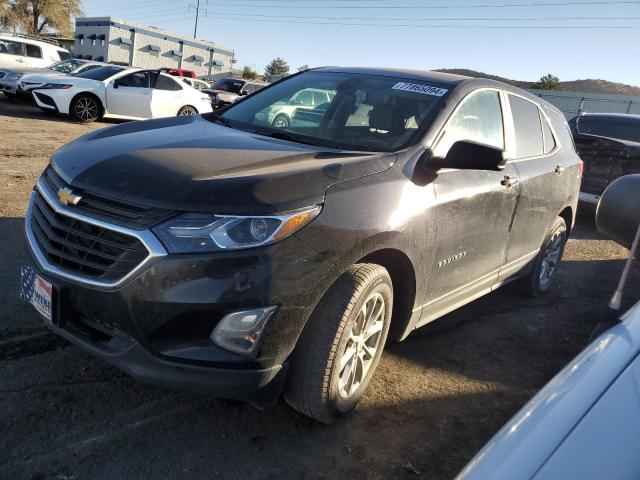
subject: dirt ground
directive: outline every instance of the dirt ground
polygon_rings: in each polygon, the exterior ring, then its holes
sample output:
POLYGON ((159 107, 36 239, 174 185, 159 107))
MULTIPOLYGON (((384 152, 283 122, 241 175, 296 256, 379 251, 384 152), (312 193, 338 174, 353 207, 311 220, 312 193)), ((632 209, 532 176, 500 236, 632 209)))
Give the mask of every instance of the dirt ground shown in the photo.
MULTIPOLYGON (((0 478, 21 479, 231 478, 240 479, 327 478, 452 478, 509 418, 585 345, 598 320, 607 316, 607 302, 622 269, 626 250, 602 238, 593 227, 593 212, 582 213, 568 245, 555 287, 545 298, 532 300, 506 288, 476 301, 426 327, 403 343, 389 346, 359 408, 348 419, 331 426, 318 425, 290 410, 283 402, 262 411, 248 405, 142 385, 112 367, 84 353, 47 331, 32 308, 18 303, 19 267, 24 260, 22 225, 28 194, 55 148, 91 129, 105 127, 106 123, 84 126, 41 113, 29 105, 14 105, 0 97, 0 401, 0 478)), ((628 297, 637 297, 640 276, 635 268, 628 297)))

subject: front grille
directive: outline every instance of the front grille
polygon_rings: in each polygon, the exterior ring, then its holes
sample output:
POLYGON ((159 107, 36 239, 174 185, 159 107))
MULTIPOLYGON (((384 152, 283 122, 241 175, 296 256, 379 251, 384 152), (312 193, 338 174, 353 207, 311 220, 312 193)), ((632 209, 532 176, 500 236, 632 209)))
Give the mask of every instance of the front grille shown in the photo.
POLYGON ((116 282, 123 278, 145 260, 149 252, 138 238, 70 217, 55 211, 47 202, 41 193, 36 190, 31 208, 30 226, 38 246, 49 263, 65 272, 101 282, 116 282))
POLYGON ((39 92, 34 92, 34 95, 44 104, 57 109, 57 105, 56 105, 54 100, 49 96, 41 93, 39 92))
MULTIPOLYGON (((176 213, 170 210, 134 205, 116 201, 84 192, 74 187, 70 187, 76 193, 83 196, 77 205, 68 206, 69 210, 88 215, 95 218, 120 225, 138 229, 150 228, 176 213)), ((70 186, 55 172, 53 168, 49 166, 42 177, 46 185, 53 194, 61 188, 70 186)))

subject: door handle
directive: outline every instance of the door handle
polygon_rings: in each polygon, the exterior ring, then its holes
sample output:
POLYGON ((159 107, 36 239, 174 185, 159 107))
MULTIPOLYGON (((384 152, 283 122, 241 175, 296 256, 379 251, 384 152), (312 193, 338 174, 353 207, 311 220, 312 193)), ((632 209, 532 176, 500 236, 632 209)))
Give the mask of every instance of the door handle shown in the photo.
POLYGON ((555 167, 555 168, 554 172, 559 174, 563 172, 565 168, 563 165, 559 164, 555 167))
POLYGON ((516 178, 512 177, 508 175, 505 175, 503 179, 501 180, 501 184, 509 188, 517 184, 520 181, 516 178))

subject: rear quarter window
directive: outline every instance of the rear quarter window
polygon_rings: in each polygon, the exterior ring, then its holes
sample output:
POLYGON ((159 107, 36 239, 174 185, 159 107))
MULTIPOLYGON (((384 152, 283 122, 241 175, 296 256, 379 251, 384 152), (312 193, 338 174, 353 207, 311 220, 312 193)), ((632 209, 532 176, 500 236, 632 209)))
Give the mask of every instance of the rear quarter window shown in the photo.
POLYGON ((42 51, 40 47, 39 46, 30 44, 26 44, 26 52, 28 57, 35 58, 42 58, 42 51))

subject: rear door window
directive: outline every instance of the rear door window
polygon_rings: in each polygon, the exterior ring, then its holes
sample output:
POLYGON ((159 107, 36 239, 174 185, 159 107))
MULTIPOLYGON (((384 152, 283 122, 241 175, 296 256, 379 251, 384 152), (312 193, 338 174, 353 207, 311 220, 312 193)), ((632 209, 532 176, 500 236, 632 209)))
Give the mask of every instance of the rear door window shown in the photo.
POLYGON ((26 44, 26 52, 28 57, 35 58, 42 58, 42 51, 40 47, 35 45, 30 44, 26 44))
POLYGON ((516 144, 516 158, 525 158, 543 155, 545 149, 541 124, 539 110, 537 105, 523 98, 509 94, 508 96, 513 118, 516 144))
POLYGON ((493 90, 482 90, 471 94, 465 98, 447 123, 445 130, 434 151, 435 155, 444 157, 455 142, 464 140, 472 141, 499 148, 504 150, 504 136, 503 119, 499 93, 493 90))
POLYGON ((154 89, 161 90, 172 91, 181 90, 182 88, 177 82, 170 78, 161 74, 158 77, 154 86, 154 89))
POLYGON ((72 58, 70 52, 63 50, 57 50, 58 55, 61 60, 66 60, 72 58))

